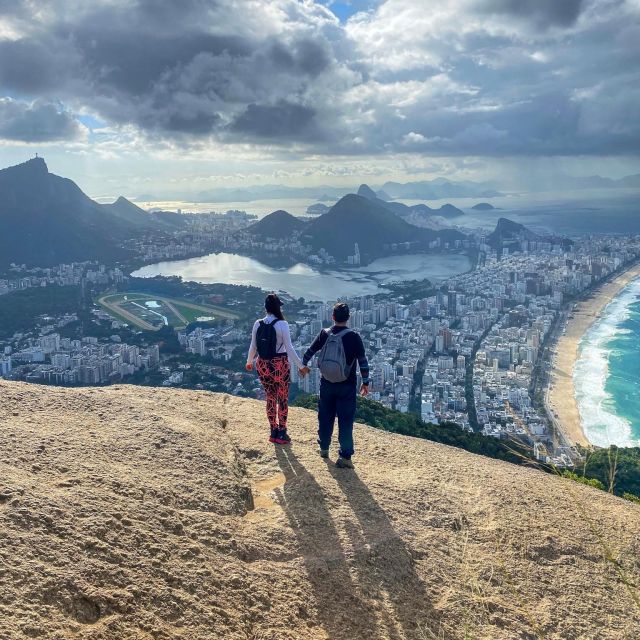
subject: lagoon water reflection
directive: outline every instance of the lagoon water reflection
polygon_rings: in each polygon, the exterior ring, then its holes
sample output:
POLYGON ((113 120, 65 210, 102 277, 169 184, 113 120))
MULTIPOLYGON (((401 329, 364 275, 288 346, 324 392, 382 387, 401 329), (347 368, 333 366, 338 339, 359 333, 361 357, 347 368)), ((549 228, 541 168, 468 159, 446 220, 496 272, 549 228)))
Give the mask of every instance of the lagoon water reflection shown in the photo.
POLYGON ((285 291, 296 297, 303 297, 308 300, 332 300, 341 297, 376 294, 381 292, 379 285, 390 282, 428 278, 435 283, 468 270, 472 264, 467 256, 458 254, 410 254, 386 257, 376 260, 366 267, 342 268, 320 271, 306 264, 299 263, 289 268, 278 269, 266 265, 253 258, 229 253, 214 253, 206 256, 175 261, 162 262, 146 266, 132 273, 133 277, 180 276, 186 281, 252 285, 267 290, 285 291))

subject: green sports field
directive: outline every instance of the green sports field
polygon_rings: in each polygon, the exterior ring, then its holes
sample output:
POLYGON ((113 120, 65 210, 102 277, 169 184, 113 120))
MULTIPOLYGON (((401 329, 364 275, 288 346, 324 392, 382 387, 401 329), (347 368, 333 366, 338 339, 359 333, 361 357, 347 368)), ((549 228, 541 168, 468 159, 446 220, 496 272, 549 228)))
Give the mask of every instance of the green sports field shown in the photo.
POLYGON ((107 295, 100 298, 99 303, 108 313, 119 320, 146 330, 157 330, 164 326, 171 326, 179 329, 196 320, 211 320, 225 318, 236 319, 238 315, 222 307, 198 304, 183 299, 169 298, 146 293, 126 292, 107 295))

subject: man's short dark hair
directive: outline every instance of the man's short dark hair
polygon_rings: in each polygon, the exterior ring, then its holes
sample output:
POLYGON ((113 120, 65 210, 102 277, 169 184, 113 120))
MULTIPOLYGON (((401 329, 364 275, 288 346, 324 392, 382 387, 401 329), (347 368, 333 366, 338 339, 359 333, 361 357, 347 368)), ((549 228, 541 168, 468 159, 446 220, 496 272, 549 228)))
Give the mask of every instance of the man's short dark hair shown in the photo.
POLYGON ((349 306, 343 302, 339 302, 334 305, 333 310, 333 316, 335 321, 339 323, 345 322, 349 319, 350 315, 349 306))

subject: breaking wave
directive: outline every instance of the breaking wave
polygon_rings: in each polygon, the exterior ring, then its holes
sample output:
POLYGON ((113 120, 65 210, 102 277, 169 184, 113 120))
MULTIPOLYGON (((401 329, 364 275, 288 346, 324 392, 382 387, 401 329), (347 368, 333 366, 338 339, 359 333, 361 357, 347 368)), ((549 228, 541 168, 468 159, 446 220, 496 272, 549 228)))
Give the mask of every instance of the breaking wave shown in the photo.
POLYGON ((631 315, 631 305, 637 302, 640 294, 640 278, 629 284, 604 310, 601 317, 591 326, 580 341, 578 358, 574 370, 574 384, 578 408, 585 435, 592 444, 605 447, 614 444, 620 446, 637 446, 638 442, 632 438, 632 424, 626 419, 616 414, 613 399, 606 387, 609 376, 609 360, 613 350, 610 344, 613 339, 630 331, 621 326, 631 315))

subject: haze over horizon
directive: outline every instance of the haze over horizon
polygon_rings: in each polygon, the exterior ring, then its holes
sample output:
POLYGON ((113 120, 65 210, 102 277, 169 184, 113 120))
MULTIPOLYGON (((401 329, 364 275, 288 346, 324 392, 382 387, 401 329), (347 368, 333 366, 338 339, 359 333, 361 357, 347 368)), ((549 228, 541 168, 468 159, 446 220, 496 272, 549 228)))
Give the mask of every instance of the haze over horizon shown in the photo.
POLYGON ((599 175, 614 178, 640 173, 640 122, 637 117, 640 80, 640 2, 636 0, 457 0, 441 4, 404 0, 324 2, 289 0, 232 2, 228 0, 171 2, 147 0, 97 2, 56 0, 43 7, 27 0, 0 3, 0 157, 4 166, 20 163, 37 153, 45 156, 52 172, 72 178, 92 195, 174 194, 262 184, 354 186, 363 181, 378 186, 388 180, 411 181, 443 176, 453 180, 500 180, 502 188, 560 189, 563 176, 599 175))

